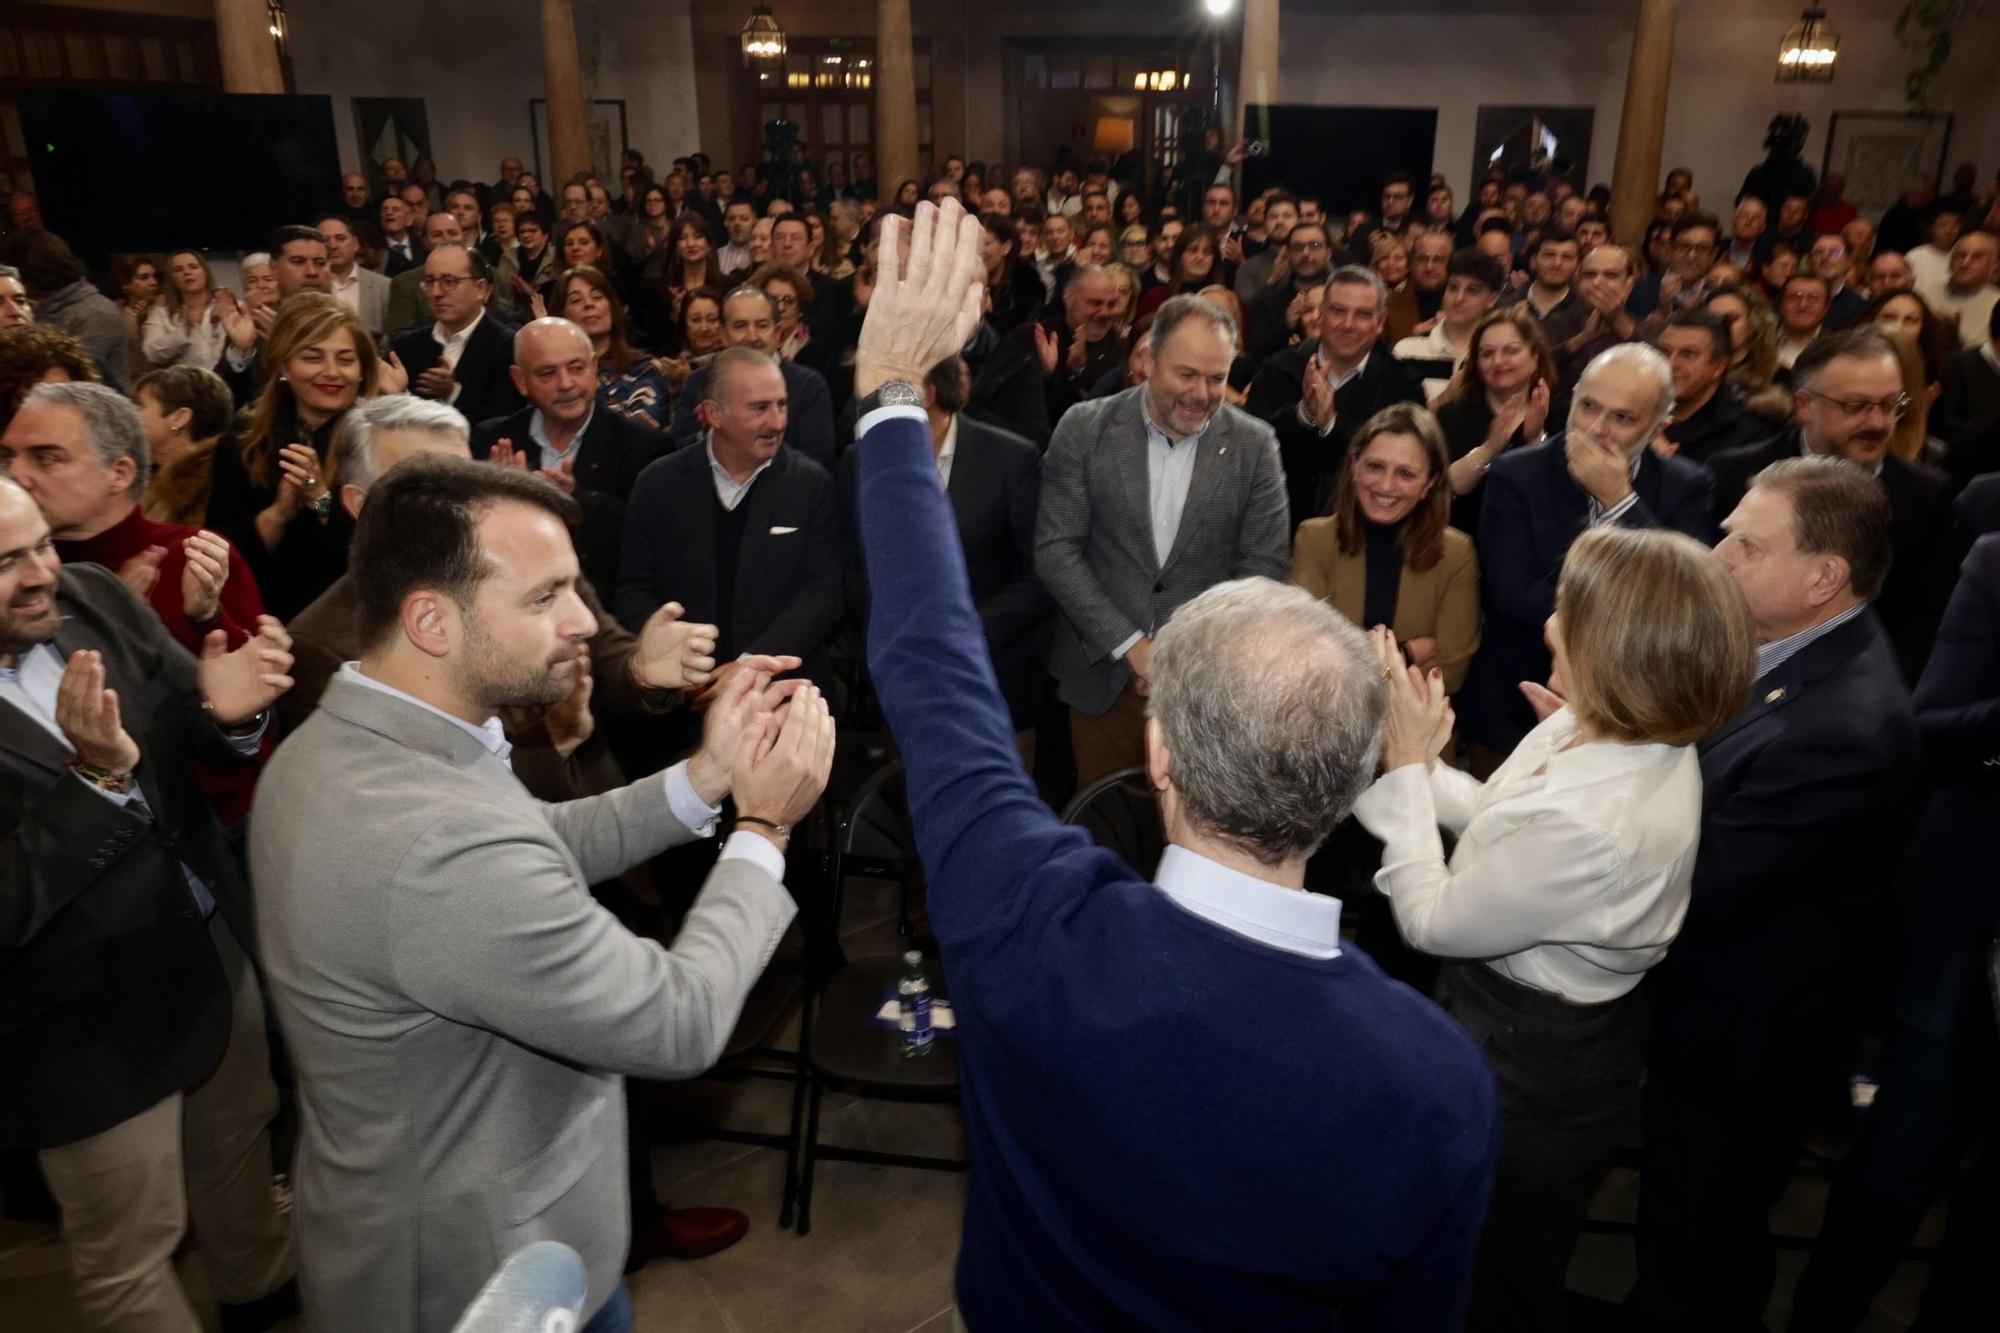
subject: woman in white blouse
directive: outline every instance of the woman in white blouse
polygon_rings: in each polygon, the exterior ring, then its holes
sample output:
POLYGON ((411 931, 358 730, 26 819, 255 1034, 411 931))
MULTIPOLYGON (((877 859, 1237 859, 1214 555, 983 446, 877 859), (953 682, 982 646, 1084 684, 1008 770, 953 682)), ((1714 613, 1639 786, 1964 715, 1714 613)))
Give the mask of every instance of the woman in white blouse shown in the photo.
POLYGON ((221 357, 226 339, 216 301, 212 273, 204 257, 194 250, 181 250, 168 254, 165 289, 146 317, 141 344, 146 359, 154 367, 186 365, 213 370, 221 357))
POLYGON ((1500 1165, 1474 1285, 1470 1329, 1561 1329, 1566 1266, 1590 1192, 1638 1108, 1645 1035, 1638 983, 1673 941, 1687 909, 1701 817, 1701 775, 1693 743, 1741 710, 1754 679, 1755 641, 1741 592, 1711 551, 1674 532, 1603 526, 1584 533, 1567 554, 1546 635, 1555 665, 1548 686, 1522 684, 1544 718, 1486 783, 1436 762, 1454 720, 1439 676, 1406 666, 1391 637, 1375 633, 1390 698, 1381 777, 1356 807, 1356 816, 1386 846, 1377 880, 1409 945, 1446 959, 1438 1001, 1482 1044, 1497 1076, 1503 1109, 1500 1165), (1458 839, 1447 860, 1439 829, 1458 839))

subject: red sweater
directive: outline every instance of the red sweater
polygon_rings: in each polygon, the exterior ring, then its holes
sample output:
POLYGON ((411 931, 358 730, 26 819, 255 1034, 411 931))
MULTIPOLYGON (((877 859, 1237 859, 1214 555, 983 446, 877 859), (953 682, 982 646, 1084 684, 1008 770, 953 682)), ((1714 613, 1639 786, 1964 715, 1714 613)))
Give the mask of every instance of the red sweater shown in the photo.
MULTIPOLYGON (((146 598, 174 638, 199 658, 204 634, 218 628, 226 632, 230 650, 241 646, 253 634, 264 607, 253 574, 234 544, 229 548, 229 574, 220 594, 218 621, 198 632, 185 613, 181 583, 187 559, 182 542, 201 531, 195 527, 161 523, 146 517, 136 504, 123 520, 88 540, 56 542, 58 555, 64 563, 97 563, 115 572, 152 545, 165 549, 158 576, 146 598)), ((248 813, 259 764, 236 767, 194 766, 197 780, 225 825, 234 825, 248 813)), ((265 750, 274 738, 267 734, 265 750)))

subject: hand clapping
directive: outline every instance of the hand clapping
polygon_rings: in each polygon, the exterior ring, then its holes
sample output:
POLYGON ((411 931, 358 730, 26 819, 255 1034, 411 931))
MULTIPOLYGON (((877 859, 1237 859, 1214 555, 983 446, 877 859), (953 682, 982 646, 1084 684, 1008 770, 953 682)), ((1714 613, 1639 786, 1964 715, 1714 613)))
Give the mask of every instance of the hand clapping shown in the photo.
POLYGON ((1384 737, 1382 765, 1385 772, 1411 764, 1430 764, 1440 756, 1453 731, 1454 717, 1441 672, 1434 669, 1428 673, 1406 662, 1391 630, 1379 625, 1368 632, 1388 693, 1388 709, 1384 737))

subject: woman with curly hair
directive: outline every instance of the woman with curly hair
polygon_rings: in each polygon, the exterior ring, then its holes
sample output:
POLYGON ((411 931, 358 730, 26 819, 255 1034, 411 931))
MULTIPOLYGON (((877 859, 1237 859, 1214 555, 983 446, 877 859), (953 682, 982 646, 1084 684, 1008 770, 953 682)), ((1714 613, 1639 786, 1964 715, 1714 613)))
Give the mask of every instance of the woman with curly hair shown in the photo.
POLYGON ((1774 383, 1778 368, 1778 322, 1770 304, 1754 284, 1744 283, 1716 287, 1704 298, 1701 308, 1722 316, 1730 324, 1733 350, 1729 379, 1742 398, 1745 410, 1780 427, 1792 417, 1791 396, 1782 386, 1774 383))
POLYGON ((0 329, 0 431, 4 431, 30 388, 43 382, 99 382, 102 377, 79 340, 50 326, 33 324, 0 329))
POLYGON ((109 261, 109 275, 113 289, 117 294, 117 305, 127 328, 129 361, 135 373, 148 364, 143 352, 144 325, 148 315, 161 296, 161 278, 163 266, 160 256, 149 254, 113 254, 109 261))
POLYGON ((374 395, 381 370, 373 339, 353 311, 331 294, 303 291, 283 303, 267 338, 262 360, 270 372, 261 393, 238 427, 238 447, 216 451, 208 524, 235 544, 248 560, 272 614, 288 621, 345 573, 351 522, 335 502, 330 450, 346 412, 361 398, 374 395))

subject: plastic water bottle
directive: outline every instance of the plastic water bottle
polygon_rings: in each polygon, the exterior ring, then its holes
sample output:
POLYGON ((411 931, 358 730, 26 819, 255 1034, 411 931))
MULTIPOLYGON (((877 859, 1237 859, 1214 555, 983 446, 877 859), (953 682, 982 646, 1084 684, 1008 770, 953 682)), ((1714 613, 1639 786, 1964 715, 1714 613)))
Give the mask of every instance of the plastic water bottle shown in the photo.
POLYGON ((913 950, 904 954, 906 971, 898 983, 899 1023, 903 1044, 903 1054, 907 1057, 923 1056, 930 1052, 934 1038, 931 1020, 931 996, 929 982, 922 968, 922 953, 913 950))

